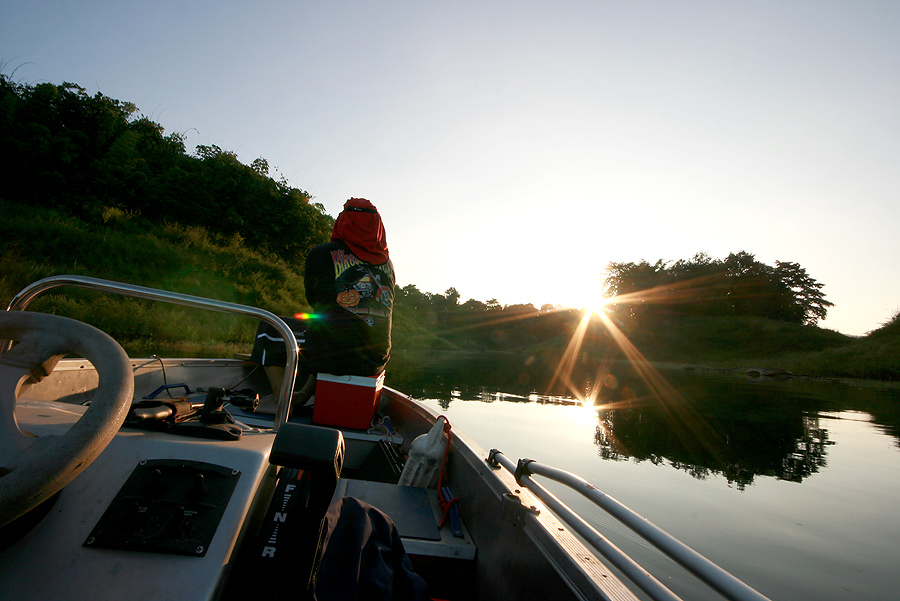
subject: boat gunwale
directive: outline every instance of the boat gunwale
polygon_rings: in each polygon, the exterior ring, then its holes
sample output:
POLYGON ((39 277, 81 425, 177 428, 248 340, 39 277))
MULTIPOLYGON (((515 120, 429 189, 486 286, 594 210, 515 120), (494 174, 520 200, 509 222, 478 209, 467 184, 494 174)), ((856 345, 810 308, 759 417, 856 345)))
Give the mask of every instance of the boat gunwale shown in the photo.
MULTIPOLYGON (((488 461, 489 455, 480 445, 463 432, 455 432, 451 440, 452 453, 448 470, 451 474, 457 471, 454 467, 458 462, 465 462, 496 497, 496 517, 501 517, 505 495, 512 495, 521 503, 523 510, 520 524, 511 527, 520 528, 547 560, 556 574, 578 599, 603 599, 611 601, 636 601, 638 598, 607 564, 543 502, 524 486, 520 486, 506 470, 491 467, 488 461)), ((382 403, 400 402, 411 410, 417 417, 432 425, 441 414, 398 390, 385 386, 382 390, 382 403)), ((478 536, 480 516, 475 515, 464 501, 459 505, 464 520, 481 554, 487 542, 478 536)), ((454 495, 466 497, 458 492, 461 483, 454 481, 454 495)), ((406 436, 411 442, 412 436, 406 436)))

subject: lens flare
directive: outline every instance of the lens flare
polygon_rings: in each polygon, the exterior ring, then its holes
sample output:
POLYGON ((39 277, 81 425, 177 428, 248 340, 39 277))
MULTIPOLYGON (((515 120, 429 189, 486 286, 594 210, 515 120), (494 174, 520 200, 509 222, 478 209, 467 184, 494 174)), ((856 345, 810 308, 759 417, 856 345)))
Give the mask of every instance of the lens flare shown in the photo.
MULTIPOLYGON (((603 412, 638 403, 659 403, 668 415, 673 434, 681 438, 698 441, 716 455, 722 446, 719 433, 711 427, 708 420, 693 407, 692 403, 677 391, 629 339, 616 322, 612 309, 625 309, 628 314, 634 307, 645 303, 665 303, 673 298, 673 290, 659 288, 607 298, 595 308, 585 308, 553 375, 550 388, 559 382, 566 386, 567 390, 586 407, 591 406, 603 412), (572 380, 580 361, 584 360, 582 348, 591 325, 595 320, 621 353, 630 369, 634 371, 646 394, 637 399, 611 371, 614 366, 611 356, 601 360, 587 390, 572 380)), ((696 291, 681 289, 674 292, 675 296, 682 297, 696 294, 696 291)), ((614 439, 613 431, 607 428, 603 436, 614 439)), ((599 422, 603 430, 603 419, 599 422)))

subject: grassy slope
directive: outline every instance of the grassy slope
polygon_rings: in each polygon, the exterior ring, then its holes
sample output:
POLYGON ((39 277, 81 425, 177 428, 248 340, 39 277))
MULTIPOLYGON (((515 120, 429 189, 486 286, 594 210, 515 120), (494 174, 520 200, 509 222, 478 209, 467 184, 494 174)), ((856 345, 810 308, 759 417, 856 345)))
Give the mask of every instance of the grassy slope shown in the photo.
MULTIPOLYGON (((155 224, 114 212, 103 225, 90 224, 51 210, 34 208, 0 200, 0 214, 7 216, 0 223, 0 301, 5 306, 23 287, 46 276, 62 274, 91 276, 259 307, 284 316, 307 310, 301 267, 250 249, 238 238, 213 237, 201 228, 188 228, 175 224, 155 224)), ((72 288, 61 289, 40 295, 28 309, 64 315, 99 327, 117 339, 130 355, 228 356, 236 352, 248 353, 257 323, 251 319, 143 301, 72 288)), ((457 348, 401 312, 395 315, 394 339, 397 352, 457 348)))
POLYGON ((751 367, 785 369, 802 375, 885 380, 900 380, 900 330, 896 321, 863 338, 850 337, 831 330, 757 318, 732 318, 710 317, 672 320, 642 331, 632 333, 631 338, 639 349, 651 360, 703 365, 712 367, 745 369, 751 367))
MULTIPOLYGON (((261 307, 279 314, 291 314, 305 307, 302 275, 294 266, 247 249, 240 239, 215 239, 199 228, 185 228, 174 224, 154 225, 135 219, 113 219, 102 225, 91 224, 44 209, 37 210, 22 205, 0 202, 0 210, 7 217, 0 222, 0 298, 5 305, 23 286, 43 277, 58 274, 86 275, 261 307)), ((250 319, 158 304, 77 289, 62 289, 41 296, 28 308, 65 315, 100 327, 116 338, 130 353, 141 354, 178 351, 200 356, 228 344, 228 351, 245 352, 257 325, 250 319), (166 345, 150 347, 150 340, 166 340, 166 345)))
MULTIPOLYGON (((104 225, 89 224, 56 212, 0 201, 0 211, 7 217, 0 222, 0 302, 7 303, 17 291, 33 281, 57 273, 88 275, 255 306, 283 315, 306 309, 301 268, 247 248, 240 238, 214 238, 201 229, 168 224, 151 224, 120 214, 111 214, 104 225)), ((765 367, 786 369, 800 374, 900 381, 900 322, 896 320, 861 340, 828 330, 761 319, 706 318, 680 318, 626 334, 648 359, 725 368, 765 367)), ((250 319, 157 304, 75 289, 40 296, 30 308, 69 316, 99 326, 120 341, 129 353, 139 357, 151 354, 217 355, 248 351, 256 324, 250 319)), ((454 350, 458 346, 435 335, 414 318, 399 311, 395 316, 394 339, 397 353, 416 354, 425 349, 454 350)), ((521 351, 559 357, 569 339, 562 335, 521 351)), ((602 336, 591 354, 604 355, 609 339, 602 336)))

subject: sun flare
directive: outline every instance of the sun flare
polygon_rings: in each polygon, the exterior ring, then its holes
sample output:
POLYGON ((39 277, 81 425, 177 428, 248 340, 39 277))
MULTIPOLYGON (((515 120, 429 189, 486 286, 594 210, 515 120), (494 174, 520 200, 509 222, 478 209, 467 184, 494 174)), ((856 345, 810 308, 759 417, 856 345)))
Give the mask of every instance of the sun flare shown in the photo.
POLYGON ((580 310, 588 315, 597 314, 607 310, 615 302, 614 298, 607 295, 605 286, 599 282, 581 287, 576 292, 574 290, 569 297, 569 301, 566 306, 580 310))
POLYGON ((610 306, 615 303, 615 299, 612 297, 597 297, 592 299, 579 308, 588 316, 597 315, 608 312, 610 306))

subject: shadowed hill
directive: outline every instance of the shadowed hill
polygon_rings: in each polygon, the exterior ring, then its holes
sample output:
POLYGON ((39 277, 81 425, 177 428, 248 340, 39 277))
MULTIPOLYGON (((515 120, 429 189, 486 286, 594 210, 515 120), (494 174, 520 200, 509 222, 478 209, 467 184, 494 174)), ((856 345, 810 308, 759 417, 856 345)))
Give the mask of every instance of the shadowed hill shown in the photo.
MULTIPOLYGON (((99 95, 89 96, 75 83, 20 85, 0 74, 0 178, 5 182, 0 194, 0 295, 5 303, 30 282, 58 273, 87 275, 256 306, 284 315, 306 310, 301 264, 309 248, 328 239, 333 219, 303 191, 269 177, 269 164, 261 157, 244 166, 233 153, 215 146, 198 146, 194 155, 186 153, 181 135, 165 135, 161 126, 137 114, 135 105, 99 95)), ((854 339, 810 325, 830 306, 799 265, 786 262, 769 271, 746 252, 725 259, 726 274, 747 274, 756 289, 771 288, 789 302, 780 309, 803 303, 780 322, 761 317, 758 294, 682 298, 677 312, 669 304, 628 326, 625 333, 647 360, 729 367, 767 366, 806 374, 900 380, 900 325, 897 318, 863 339, 854 339), (747 311, 728 315, 719 298, 739 298, 747 311)), ((460 302, 459 293, 451 287, 444 295, 422 292, 412 284, 397 290, 393 340, 398 355, 438 351, 454 353, 465 362, 484 354, 520 356, 507 362, 525 370, 552 369, 566 353, 583 317, 577 310, 526 305, 501 306, 494 300, 460 302)), ((247 351, 256 325, 252 320, 108 296, 77 289, 41 297, 31 308, 70 316, 104 328, 133 353, 223 354, 247 351)), ((719 263, 701 255, 669 267, 642 263, 619 265, 619 284, 624 288, 628 274, 666 276, 650 286, 657 289, 682 273, 712 281, 712 293, 729 287, 706 270, 720 267, 719 263)), ((576 363, 587 374, 595 374, 597 364, 624 357, 608 331, 595 319, 585 330, 576 363)), ((642 297, 644 285, 621 291, 642 297)))

